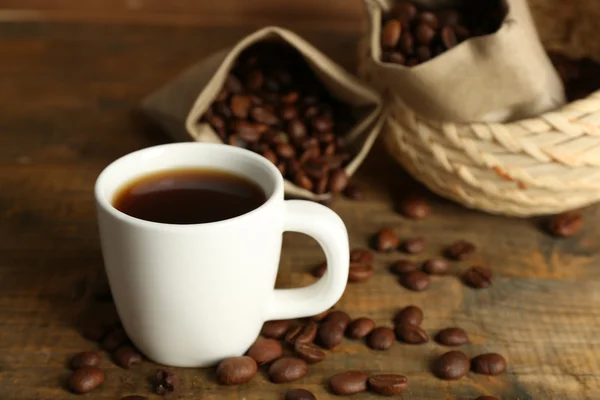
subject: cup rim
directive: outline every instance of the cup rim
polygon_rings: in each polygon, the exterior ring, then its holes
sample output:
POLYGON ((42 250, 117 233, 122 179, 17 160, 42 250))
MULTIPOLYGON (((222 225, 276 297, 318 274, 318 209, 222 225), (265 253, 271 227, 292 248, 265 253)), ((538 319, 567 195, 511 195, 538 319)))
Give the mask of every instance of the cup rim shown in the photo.
MULTIPOLYGON (((107 212, 113 217, 124 222, 147 228, 155 228, 175 230, 187 230, 241 222, 269 207, 279 198, 283 198, 283 179, 278 169, 269 160, 249 150, 224 144, 192 142, 183 142, 181 143, 173 143, 147 147, 127 154, 113 161, 105 167, 97 177, 94 188, 94 193, 96 204, 107 212), (246 157, 264 166, 273 179, 274 183, 274 189, 260 206, 246 213, 228 219, 204 223, 186 224, 175 224, 150 221, 137 218, 124 213, 113 206, 112 202, 104 195, 103 190, 107 176, 114 169, 119 168, 119 164, 131 159, 138 158, 158 150, 175 151, 185 147, 193 147, 207 149, 211 148, 215 151, 246 157)), ((123 181, 118 188, 127 182, 123 181)))

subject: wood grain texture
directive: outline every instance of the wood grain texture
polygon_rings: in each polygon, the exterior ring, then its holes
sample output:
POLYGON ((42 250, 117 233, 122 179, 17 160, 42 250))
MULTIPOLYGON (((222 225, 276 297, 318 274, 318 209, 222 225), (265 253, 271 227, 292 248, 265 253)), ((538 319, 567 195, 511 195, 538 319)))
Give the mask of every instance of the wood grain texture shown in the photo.
MULTIPOLYGON (((81 337, 79 323, 92 301, 94 288, 104 279, 92 195, 93 181, 104 166, 124 153, 167 141, 166 136, 136 119, 134 111, 141 98, 194 61, 241 38, 251 28, 211 27, 164 27, 38 23, 0 24, 0 177, 0 398, 15 400, 81 398, 64 390, 69 356, 97 346, 81 337)), ((408 221, 394 212, 394 203, 407 193, 424 191, 403 173, 378 145, 359 172, 357 183, 366 191, 366 200, 358 203, 339 198, 332 207, 347 221, 352 247, 367 247, 371 234, 384 227, 391 227, 402 237, 421 235, 428 239, 427 254, 413 258, 416 262, 437 254, 448 244, 461 237, 475 242, 479 250, 473 261, 453 264, 453 275, 434 279, 429 291, 412 293, 399 286, 386 267, 401 254, 376 255, 376 274, 368 283, 350 284, 338 306, 354 317, 368 316, 389 327, 395 310, 412 303, 425 310, 424 328, 432 335, 442 328, 457 325, 467 330, 473 343, 463 348, 469 356, 494 350, 508 357, 508 373, 494 378, 470 374, 459 382, 442 382, 429 373, 429 363, 445 349, 431 342, 420 347, 396 343, 389 352, 373 352, 360 342, 346 340, 299 382, 283 385, 270 384, 262 372, 246 385, 235 387, 218 387, 212 369, 176 369, 182 380, 177 399, 281 399, 288 388, 305 387, 322 399, 334 397, 326 391, 326 379, 334 373, 348 369, 402 373, 409 377, 409 390, 397 398, 418 400, 473 399, 484 393, 506 400, 548 399, 593 400, 600 399, 600 207, 585 209, 586 226, 579 236, 565 240, 556 240, 537 229, 538 221, 510 219, 476 213, 426 193, 434 208, 433 216, 420 222, 408 221), (455 276, 472 264, 488 265, 496 276, 492 289, 477 291, 464 287, 455 276)), ((278 287, 302 286, 314 281, 308 272, 324 256, 315 241, 299 234, 285 234, 278 287)), ((158 366, 148 362, 128 372, 117 367, 103 353, 103 365, 107 378, 102 387, 84 398, 115 400, 127 394, 150 394, 149 378, 158 366)), ((302 35, 352 69, 358 26, 339 33, 315 29, 298 30, 302 35)), ((360 394, 354 399, 377 399, 375 394, 360 394)))

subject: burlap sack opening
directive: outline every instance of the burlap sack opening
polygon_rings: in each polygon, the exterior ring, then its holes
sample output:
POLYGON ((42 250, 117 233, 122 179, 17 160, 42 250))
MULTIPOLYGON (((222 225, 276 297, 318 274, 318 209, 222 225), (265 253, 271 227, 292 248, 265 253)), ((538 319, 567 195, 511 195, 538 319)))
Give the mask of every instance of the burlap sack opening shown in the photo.
MULTIPOLYGON (((179 77, 145 99, 142 104, 142 110, 159 123, 177 140, 222 143, 221 139, 209 125, 199 120, 220 92, 224 82, 235 61, 243 50, 260 41, 269 40, 283 41, 296 49, 304 58, 317 77, 333 96, 351 106, 357 113, 357 122, 353 128, 344 135, 350 151, 353 157, 344 169, 348 176, 352 176, 363 161, 373 144, 381 128, 383 121, 381 117, 381 100, 377 93, 331 60, 299 36, 285 29, 274 27, 267 27, 250 34, 232 47, 215 54, 193 66, 179 77)), ((331 197, 330 193, 318 195, 285 180, 286 195, 314 200, 325 200, 331 197)))
MULTIPOLYGON (((492 34, 469 39, 450 50, 425 63, 410 67, 382 62, 380 41, 382 13, 386 12, 394 4, 394 0, 366 0, 369 24, 368 36, 364 37, 361 46, 361 75, 381 92, 391 92, 400 96, 406 105, 422 116, 438 120, 458 122, 503 122, 535 116, 558 108, 565 103, 564 90, 562 83, 541 44, 528 7, 524 0, 508 0, 509 12, 499 30, 492 34)), ((460 4, 462 0, 447 0, 439 3, 428 0, 414 1, 430 8, 439 8, 460 4)))

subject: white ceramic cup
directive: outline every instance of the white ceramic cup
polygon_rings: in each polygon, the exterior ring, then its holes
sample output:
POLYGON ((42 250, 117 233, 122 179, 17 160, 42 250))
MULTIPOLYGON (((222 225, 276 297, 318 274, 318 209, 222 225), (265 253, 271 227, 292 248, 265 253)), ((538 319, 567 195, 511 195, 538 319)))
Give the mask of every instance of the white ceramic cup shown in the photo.
POLYGON ((121 321, 131 340, 146 356, 160 364, 185 367, 199 367, 212 365, 227 357, 242 355, 256 338, 266 320, 286 319, 316 315, 333 306, 345 291, 349 266, 349 248, 347 231, 340 217, 328 208, 312 202, 284 199, 284 181, 278 169, 263 157, 246 150, 220 144, 178 143, 148 148, 127 155, 110 164, 98 177, 95 190, 103 257, 111 289, 121 321), (151 222, 128 216, 113 207, 112 202, 116 192, 125 184, 138 177, 157 171, 191 167, 221 169, 247 178, 260 185, 268 200, 254 211, 226 220, 202 224, 180 225, 151 222), (294 289, 274 289, 284 231, 301 232, 315 238, 324 250, 328 265, 327 272, 319 281, 307 287, 294 289))

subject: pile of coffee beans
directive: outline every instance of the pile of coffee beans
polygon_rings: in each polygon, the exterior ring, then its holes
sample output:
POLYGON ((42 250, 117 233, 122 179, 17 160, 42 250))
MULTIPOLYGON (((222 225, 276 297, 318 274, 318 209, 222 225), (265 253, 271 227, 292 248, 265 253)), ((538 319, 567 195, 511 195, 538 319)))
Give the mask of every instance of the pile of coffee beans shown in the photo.
POLYGON ((410 67, 423 63, 453 48, 467 39, 496 32, 500 28, 509 8, 504 0, 491 0, 489 1, 473 1, 465 2, 464 8, 458 8, 434 10, 422 8, 409 1, 399 1, 383 16, 380 42, 382 50, 382 61, 389 62, 410 67))
POLYGON ((549 220, 547 226, 547 230, 553 235, 557 237, 570 237, 575 235, 582 229, 584 221, 581 215, 575 212, 568 212, 555 216, 549 220))
POLYGON ((277 166, 284 177, 300 187, 317 194, 345 192, 349 198, 360 199, 363 194, 354 186, 348 187, 349 179, 344 170, 352 156, 348 150, 343 137, 355 123, 352 109, 332 96, 315 75, 301 55, 292 47, 276 42, 261 42, 245 50, 238 58, 221 91, 201 120, 209 124, 225 143, 251 150, 262 155, 277 166))
POLYGON ((549 56, 561 79, 565 87, 567 98, 570 101, 581 99, 586 97, 595 91, 600 89, 600 64, 591 58, 571 58, 556 52, 548 52, 549 56))
MULTIPOLYGON (((369 280, 373 275, 375 271, 372 265, 373 255, 369 250, 357 248, 352 250, 350 254, 350 261, 348 278, 348 282, 363 282, 369 280)), ((323 276, 327 268, 327 263, 323 262, 316 266, 312 271, 312 275, 319 278, 323 276)))

